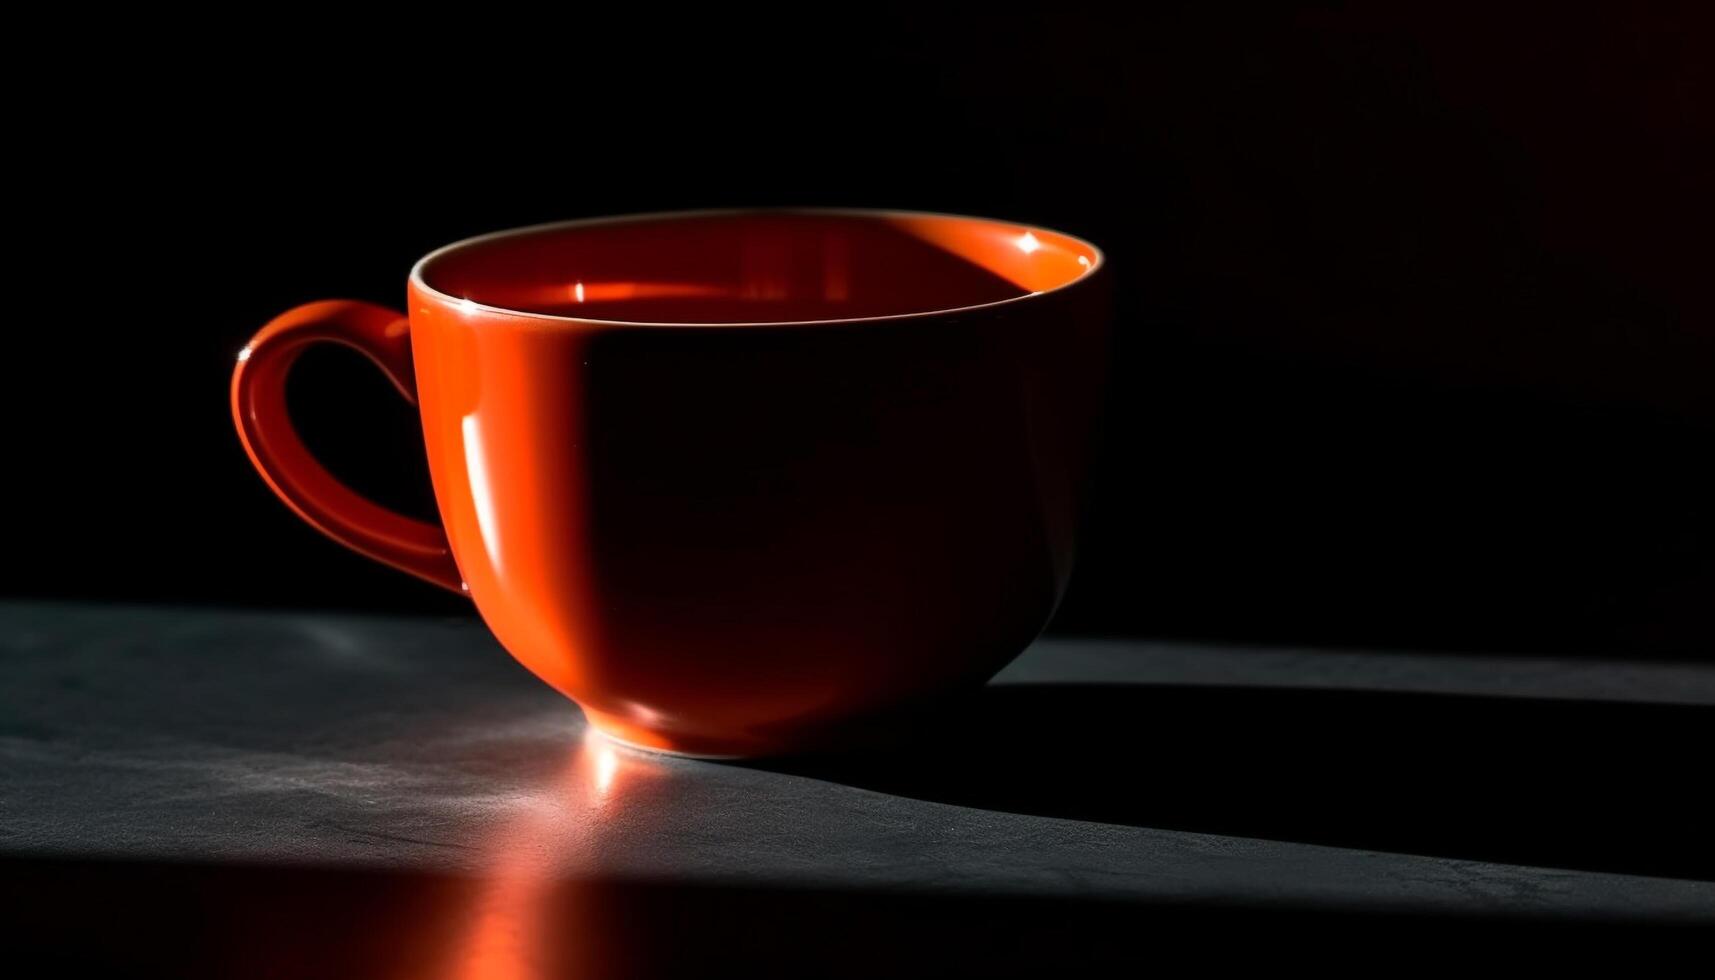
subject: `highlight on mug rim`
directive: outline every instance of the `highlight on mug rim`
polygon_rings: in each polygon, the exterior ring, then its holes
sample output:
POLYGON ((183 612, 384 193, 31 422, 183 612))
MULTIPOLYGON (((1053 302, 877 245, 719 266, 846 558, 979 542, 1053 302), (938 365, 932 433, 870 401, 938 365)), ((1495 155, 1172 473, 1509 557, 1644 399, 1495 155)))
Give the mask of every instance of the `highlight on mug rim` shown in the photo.
POLYGON ((455 241, 427 253, 412 266, 408 281, 413 291, 470 315, 480 314, 574 326, 711 328, 830 326, 888 322, 958 314, 1025 303, 1054 295, 1091 280, 1106 265, 1103 250, 1084 238, 1041 226, 953 213, 873 208, 801 207, 733 207, 638 213, 557 221, 500 230, 455 241), (828 318, 731 321, 615 319, 544 312, 479 301, 431 285, 426 274, 431 264, 472 247, 516 237, 568 229, 745 215, 850 217, 907 226, 961 225, 988 229, 1027 256, 1045 249, 1068 254, 1076 264, 1076 273, 1037 290, 1020 285, 1021 294, 986 302, 915 309, 897 313, 828 318))

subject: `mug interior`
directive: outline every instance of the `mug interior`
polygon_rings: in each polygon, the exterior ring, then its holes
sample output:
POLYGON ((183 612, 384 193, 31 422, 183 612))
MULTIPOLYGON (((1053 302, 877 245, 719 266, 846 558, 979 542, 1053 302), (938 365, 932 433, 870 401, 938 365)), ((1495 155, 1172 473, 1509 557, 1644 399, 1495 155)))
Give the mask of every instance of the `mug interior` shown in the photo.
POLYGON ((996 303, 1063 287, 1091 273, 1101 262, 1101 253, 1087 242, 1049 230, 984 219, 921 213, 870 211, 737 211, 703 212, 570 222, 495 234, 458 243, 429 255, 413 273, 420 285, 456 300, 530 315, 600 321, 673 325, 834 321, 938 312, 996 303))

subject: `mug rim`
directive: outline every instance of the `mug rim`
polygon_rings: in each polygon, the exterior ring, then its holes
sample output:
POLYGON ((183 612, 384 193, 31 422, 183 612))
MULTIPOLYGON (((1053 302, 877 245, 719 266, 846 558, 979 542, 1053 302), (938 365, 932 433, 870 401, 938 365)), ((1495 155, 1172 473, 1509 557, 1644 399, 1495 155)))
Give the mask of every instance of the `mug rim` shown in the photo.
POLYGON ((725 328, 768 327, 803 327, 860 324, 944 316, 1007 306, 1045 298, 1091 281, 1106 265, 1105 252, 1086 238, 1038 225, 954 213, 885 208, 781 207, 758 206, 670 210, 563 220, 509 228, 460 239, 430 251, 412 265, 407 284, 434 299, 466 314, 481 313, 563 324, 626 327, 725 328), (617 320, 550 314, 493 305, 449 294, 428 283, 423 274, 426 265, 438 258, 467 247, 504 238, 561 229, 666 219, 695 218, 737 214, 791 214, 859 216, 874 219, 926 217, 944 218, 1020 228, 1026 232, 1041 231, 1066 238, 1091 251, 1095 259, 1077 277, 1047 289, 977 304, 910 311, 904 313, 825 319, 724 322, 617 320))

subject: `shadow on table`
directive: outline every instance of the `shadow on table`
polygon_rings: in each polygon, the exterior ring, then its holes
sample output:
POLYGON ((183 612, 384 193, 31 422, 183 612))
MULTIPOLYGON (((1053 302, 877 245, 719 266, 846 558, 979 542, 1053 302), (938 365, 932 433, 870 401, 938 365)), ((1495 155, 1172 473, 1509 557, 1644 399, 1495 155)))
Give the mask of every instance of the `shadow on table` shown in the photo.
POLYGON ((410 871, 0 857, 0 939, 12 964, 36 964, 30 976, 91 971, 102 976, 453 978, 508 980, 539 977, 757 976, 828 977, 1133 975, 1171 955, 1228 963, 1238 959, 1276 966, 1281 955, 1364 961, 1369 968, 1409 947, 1414 964, 1438 955, 1467 957, 1470 940, 1529 948, 1533 964, 1598 948, 1621 948, 1696 935, 1675 926, 1390 913, 1344 908, 1270 908, 1215 901, 1173 904, 1054 897, 917 893, 637 880, 577 880, 533 884, 523 892, 491 878, 410 871))
POLYGON ((983 809, 1142 826, 1529 865, 1704 879, 1715 878, 1708 748, 1715 711, 1705 707, 1303 689, 1071 684, 989 686, 925 726, 902 748, 767 763, 766 768, 924 800, 983 809))

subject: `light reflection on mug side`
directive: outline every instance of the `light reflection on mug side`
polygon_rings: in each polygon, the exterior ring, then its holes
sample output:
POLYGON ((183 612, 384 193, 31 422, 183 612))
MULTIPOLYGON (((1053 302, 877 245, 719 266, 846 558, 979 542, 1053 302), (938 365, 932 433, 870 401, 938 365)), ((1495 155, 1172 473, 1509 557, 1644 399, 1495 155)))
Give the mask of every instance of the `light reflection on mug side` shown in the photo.
POLYGON ((463 416, 461 429, 464 442, 466 470, 469 476, 470 491, 478 525, 493 569, 507 568, 501 553, 501 528, 488 463, 488 456, 483 441, 482 430, 478 416, 474 413, 463 416))

